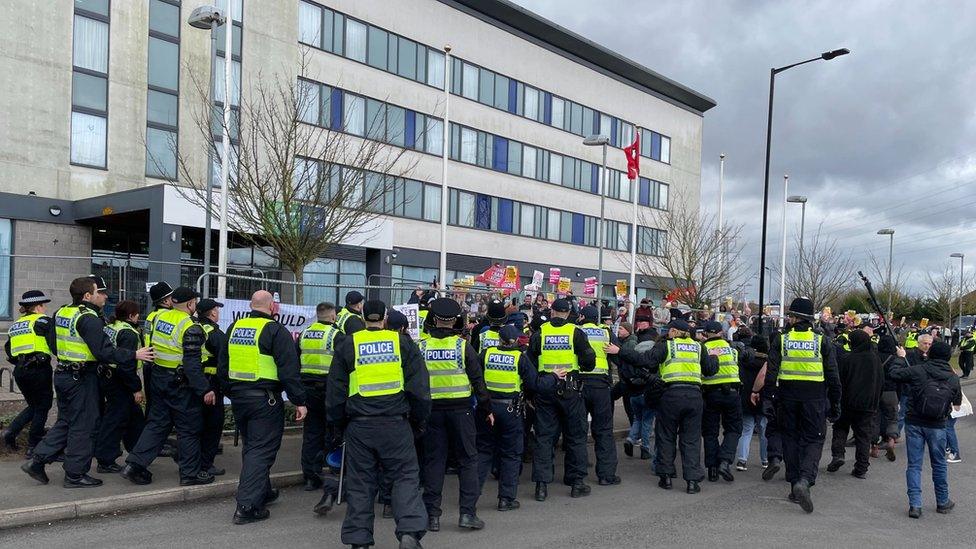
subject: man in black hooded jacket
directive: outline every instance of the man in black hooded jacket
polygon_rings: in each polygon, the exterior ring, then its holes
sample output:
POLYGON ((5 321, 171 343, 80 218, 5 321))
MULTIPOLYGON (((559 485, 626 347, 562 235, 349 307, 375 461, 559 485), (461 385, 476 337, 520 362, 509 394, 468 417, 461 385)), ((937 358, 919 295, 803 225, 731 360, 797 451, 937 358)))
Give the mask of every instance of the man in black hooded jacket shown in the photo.
POLYGON ((832 460, 827 467, 828 472, 837 472, 845 463, 845 446, 849 432, 854 431, 856 462, 852 472, 853 476, 864 480, 869 464, 871 444, 875 431, 877 410, 879 405, 884 384, 884 371, 879 356, 870 339, 868 333, 862 330, 853 330, 849 337, 851 352, 842 354, 838 359, 838 368, 842 387, 841 396, 841 416, 834 424, 831 448, 832 460))

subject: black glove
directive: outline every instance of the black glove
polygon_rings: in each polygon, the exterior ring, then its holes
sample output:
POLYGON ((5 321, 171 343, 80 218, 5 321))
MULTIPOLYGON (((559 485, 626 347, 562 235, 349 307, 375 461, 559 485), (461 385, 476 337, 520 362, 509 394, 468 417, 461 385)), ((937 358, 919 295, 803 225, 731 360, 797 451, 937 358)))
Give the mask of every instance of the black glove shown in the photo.
POLYGON ((426 422, 418 422, 414 423, 411 423, 411 426, 415 440, 420 439, 424 435, 427 426, 426 422))
POLYGON ((832 402, 830 406, 827 417, 827 421, 832 424, 836 422, 840 418, 841 414, 841 407, 839 402, 832 402))

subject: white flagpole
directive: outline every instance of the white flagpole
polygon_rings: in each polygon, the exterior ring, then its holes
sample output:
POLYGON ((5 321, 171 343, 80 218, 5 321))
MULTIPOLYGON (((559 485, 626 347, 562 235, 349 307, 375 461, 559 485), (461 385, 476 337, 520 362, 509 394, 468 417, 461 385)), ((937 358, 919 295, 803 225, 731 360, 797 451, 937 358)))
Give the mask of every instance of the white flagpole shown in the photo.
MULTIPOLYGON (((639 184, 639 171, 636 177, 631 180, 632 200, 632 210, 633 217, 632 221, 631 242, 630 281, 629 293, 635 297, 631 304, 631 308, 630 320, 634 323, 637 305, 636 292, 636 255, 638 235, 638 206, 639 184)), ((635 128, 635 135, 640 135, 640 128, 635 128)), ((638 149, 637 154, 641 154, 638 149)))
POLYGON ((227 215, 229 188, 229 178, 231 147, 229 129, 231 122, 232 72, 233 1, 228 0, 225 24, 224 69, 224 88, 222 141, 223 155, 221 161, 221 186, 219 211, 218 266, 217 297, 222 300, 226 298, 226 282, 228 251, 228 222, 227 215))
POLYGON ((444 111, 442 149, 442 175, 441 198, 440 241, 439 274, 439 285, 442 290, 446 290, 447 251, 446 246, 447 241, 448 209, 449 190, 448 186, 447 175, 450 145, 449 110, 450 86, 451 79, 450 70, 450 55, 451 47, 447 44, 444 48, 445 55, 444 78, 444 111))

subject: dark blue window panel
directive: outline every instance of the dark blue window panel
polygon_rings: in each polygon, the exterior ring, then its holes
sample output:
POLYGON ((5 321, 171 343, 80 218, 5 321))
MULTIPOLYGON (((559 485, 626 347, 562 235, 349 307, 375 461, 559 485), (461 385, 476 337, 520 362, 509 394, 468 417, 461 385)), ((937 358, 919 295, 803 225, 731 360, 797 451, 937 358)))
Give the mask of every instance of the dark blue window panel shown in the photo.
POLYGON ((660 134, 655 133, 651 131, 651 158, 656 160, 660 160, 661 156, 661 138, 660 134))
POLYGON ((611 118, 611 128, 610 133, 611 145, 615 147, 619 146, 618 143, 617 134, 618 118, 611 118))
POLYGON ((650 180, 644 178, 640 178, 639 183, 639 194, 638 198, 641 205, 648 206, 650 205, 650 180))
POLYGON ((404 134, 405 132, 405 148, 412 149, 416 148, 416 113, 410 110, 406 110, 405 115, 404 134))
POLYGON ((487 195, 478 194, 476 200, 475 227, 481 229, 491 229, 491 197, 487 195))
POLYGON ((599 112, 595 111, 594 110, 594 114, 592 126, 592 135, 600 135, 600 119, 601 117, 599 112))
POLYGON ((509 79, 509 87, 508 112, 513 113, 517 113, 517 81, 513 79, 509 79))
POLYGON ((331 98, 331 129, 335 131, 341 131, 343 128, 343 95, 342 90, 333 88, 331 98))
POLYGON ((544 92, 544 123, 551 125, 552 111, 552 96, 549 92, 544 92))
POLYGON ((600 166, 591 163, 591 192, 595 194, 599 194, 599 188, 600 166))
POLYGON ((574 213, 572 219, 572 242, 576 244, 584 244, 585 223, 585 219, 583 215, 574 213))
POLYGON ((510 233, 512 232, 513 220, 513 201, 506 199, 499 199, 498 216, 499 214, 498 227, 499 231, 510 233))
POLYGON ((507 172, 508 154, 508 139, 497 136, 493 136, 493 144, 492 169, 503 172, 507 172))

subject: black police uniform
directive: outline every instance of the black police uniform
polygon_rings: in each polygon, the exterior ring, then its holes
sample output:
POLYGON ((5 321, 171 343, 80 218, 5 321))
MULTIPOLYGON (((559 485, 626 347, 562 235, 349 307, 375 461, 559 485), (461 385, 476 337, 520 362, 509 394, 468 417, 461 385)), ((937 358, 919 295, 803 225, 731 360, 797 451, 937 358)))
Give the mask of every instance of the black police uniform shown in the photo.
MULTIPOLYGON (((96 314, 82 314, 77 322, 77 333, 98 362, 59 364, 54 375, 54 385, 58 395, 58 420, 34 450, 33 464, 41 466, 51 462, 63 451, 65 455, 64 468, 66 482, 78 480, 89 472, 94 451, 94 442, 100 416, 99 411, 101 406, 99 389, 98 364, 121 363, 135 360, 135 353, 128 349, 114 347, 105 330, 100 308, 89 302, 84 301, 78 304, 96 314)), ((57 353, 56 329, 52 326, 47 335, 47 342, 53 354, 57 353)))
MULTIPOLYGON (((554 480, 554 456, 556 439, 561 431, 566 455, 564 466, 564 483, 571 486, 582 483, 587 477, 588 461, 586 442, 587 434, 586 409, 579 387, 578 375, 569 374, 565 383, 555 383, 555 387, 566 388, 559 390, 538 390, 535 400, 536 414, 534 428, 536 436, 536 442, 533 454, 533 465, 532 480, 537 483, 548 484, 554 480)), ((576 329, 573 338, 573 347, 580 371, 592 371, 595 364, 595 354, 582 330, 576 329)), ((538 364, 542 349, 541 330, 530 338, 528 354, 533 363, 538 364)), ((558 328, 568 323, 568 319, 552 318, 549 323, 558 328)), ((537 499, 543 499, 548 494, 537 494, 537 499)))
MULTIPOLYGON (((733 464, 742 429, 741 383, 737 377, 734 382, 712 385, 702 384, 704 404, 701 429, 704 449, 704 463, 706 468, 710 470, 710 475, 717 474, 712 470, 723 464, 733 464), (722 431, 722 439, 719 443, 720 431, 722 431)), ((746 357, 746 353, 740 352, 736 358, 739 366, 746 357)), ((731 471, 722 471, 723 476, 728 475, 725 480, 732 480, 731 471)), ((723 341, 722 337, 714 336, 705 341, 723 341)), ((712 475, 709 480, 716 480, 712 475)))
MULTIPOLYGON (((325 456, 334 449, 334 445, 337 438, 333 430, 327 422, 325 404, 327 380, 327 375, 301 372, 301 380, 306 390, 306 405, 308 413, 303 422, 303 437, 301 453, 301 467, 307 484, 311 487, 317 487, 321 485, 321 473, 323 468, 325 456)), ((332 349, 336 349, 345 337, 340 331, 335 336, 332 349)), ((301 337, 294 344, 301 359, 301 337)), ((321 324, 329 326, 335 326, 332 322, 317 321, 321 324)), ((350 318, 347 324, 354 323, 354 319, 350 318)))
POLYGON ((204 318, 198 322, 209 327, 205 347, 211 356, 203 363, 204 375, 208 383, 209 390, 215 393, 214 405, 203 404, 202 411, 201 442, 201 471, 211 471, 214 467, 215 459, 218 452, 223 431, 225 418, 224 395, 221 381, 216 371, 221 355, 225 352, 227 336, 217 324, 208 319, 204 318))
MULTIPOLYGON (((16 438, 26 425, 30 423, 28 438, 28 456, 44 436, 46 423, 50 410, 53 405, 54 392, 52 384, 53 375, 51 356, 42 352, 35 352, 15 358, 11 353, 10 338, 4 346, 8 361, 14 365, 13 376, 27 405, 8 425, 3 434, 4 442, 10 447, 15 447, 16 438)), ((33 330, 36 335, 47 339, 49 331, 55 331, 51 317, 43 316, 35 320, 33 330)))
MULTIPOLYGON (((581 375, 582 385, 581 391, 585 405, 586 411, 590 417, 590 428, 594 443, 594 452, 596 460, 595 473, 601 485, 619 484, 620 480, 616 473, 618 461, 613 433, 613 418, 614 408, 611 388, 612 384, 609 358, 607 374, 590 373, 581 375)), ((612 334, 609 327, 602 325, 599 329, 606 334, 606 340, 611 343, 618 344, 616 336, 612 334)), ((580 319, 581 324, 590 322, 594 319, 580 319)))
POLYGON ((130 453, 134 449, 144 428, 146 420, 141 406, 135 402, 134 394, 142 390, 142 384, 138 374, 138 363, 134 357, 134 353, 142 344, 137 325, 129 323, 134 330, 121 330, 116 337, 116 346, 133 351, 133 360, 119 363, 99 379, 104 403, 104 410, 96 440, 94 456, 102 472, 116 472, 120 469, 116 461, 122 455, 121 446, 130 453))
POLYGON ((223 385, 225 394, 230 398, 237 428, 243 438, 242 465, 236 499, 239 511, 261 511, 267 502, 275 497, 270 480, 270 470, 279 451, 284 430, 284 406, 281 394, 284 389, 289 399, 295 406, 304 406, 306 397, 299 373, 300 367, 293 336, 283 325, 273 320, 271 315, 252 310, 247 317, 271 320, 261 332, 258 342, 259 353, 273 357, 277 370, 278 381, 263 379, 252 381, 233 380, 229 378, 229 347, 237 320, 227 328, 227 342, 219 358, 217 374, 223 385))
POLYGON ((365 323, 361 312, 354 310, 350 306, 346 306, 344 309, 351 314, 341 327, 342 334, 347 335, 351 335, 361 330, 366 329, 365 323))
MULTIPOLYGON (((418 465, 413 436, 422 432, 430 415, 431 405, 428 373, 422 355, 408 335, 400 334, 399 339, 404 382, 402 391, 394 394, 366 397, 359 394, 349 396, 349 376, 355 369, 354 337, 347 337, 337 349, 330 370, 326 391, 327 418, 330 423, 344 427, 345 490, 347 511, 342 528, 341 540, 343 544, 368 546, 373 544, 374 503, 380 482, 380 470, 394 480, 391 499, 398 538, 409 533, 420 539, 426 531, 428 516, 419 492, 418 465)), ((366 328, 373 332, 379 328, 366 328)))

